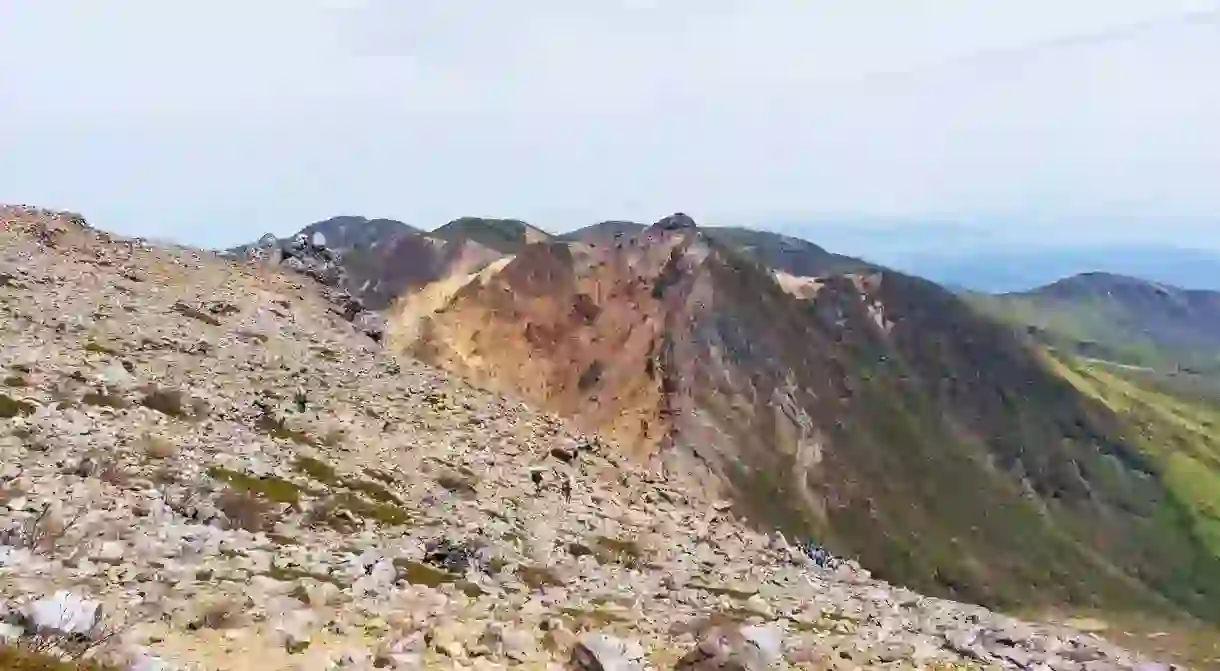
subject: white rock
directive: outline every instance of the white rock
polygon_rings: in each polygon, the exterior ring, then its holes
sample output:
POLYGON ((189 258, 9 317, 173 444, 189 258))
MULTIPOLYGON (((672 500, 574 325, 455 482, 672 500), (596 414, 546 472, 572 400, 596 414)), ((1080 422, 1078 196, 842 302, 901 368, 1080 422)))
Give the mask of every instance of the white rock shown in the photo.
POLYGON ((763 626, 745 626, 740 629, 743 638, 757 648, 768 665, 773 665, 779 662, 783 653, 783 632, 781 626, 775 623, 763 626))
POLYGON ((645 654, 641 646, 633 641, 627 641, 600 633, 591 633, 584 636, 573 649, 568 667, 574 671, 643 671, 645 654))
POLYGON ((28 605, 24 612, 35 628, 40 631, 68 634, 87 634, 93 631, 102 616, 101 603, 84 598, 65 590, 61 590, 50 597, 40 599, 28 605))
POLYGON ((22 636, 24 632, 22 628, 18 626, 6 623, 0 622, 0 642, 6 643, 12 643, 16 641, 22 636))
POLYGON ((101 544, 94 558, 101 561, 119 561, 124 557, 125 548, 122 543, 114 541, 108 541, 101 544))

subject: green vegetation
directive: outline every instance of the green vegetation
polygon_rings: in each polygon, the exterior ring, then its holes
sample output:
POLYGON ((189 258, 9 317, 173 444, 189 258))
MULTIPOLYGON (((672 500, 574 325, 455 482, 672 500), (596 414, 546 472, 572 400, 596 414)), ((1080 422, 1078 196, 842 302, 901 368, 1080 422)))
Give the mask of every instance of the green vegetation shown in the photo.
POLYGON ((463 217, 452 221, 431 232, 429 236, 449 241, 458 241, 471 240, 497 251, 508 254, 514 254, 531 242, 550 239, 550 235, 520 220, 510 219, 490 219, 474 217, 463 217))
POLYGON ((323 484, 330 486, 336 486, 340 483, 340 479, 334 468, 328 464, 312 457, 302 456, 297 458, 294 465, 296 470, 323 484))
POLYGON ((83 346, 85 350, 92 353, 99 353, 113 356, 117 356, 117 351, 101 344, 92 341, 83 346))
MULTIPOLYGON (((932 283, 888 271, 862 280, 828 277, 813 300, 799 302, 780 290, 755 263, 734 254, 708 266, 716 292, 716 308, 694 316, 693 334, 672 334, 717 352, 716 371, 696 365, 683 371, 697 404, 736 448, 736 458, 724 464, 740 511, 768 526, 779 526, 789 538, 814 539, 841 555, 855 556, 878 576, 922 591, 1007 609, 1039 603, 1168 614, 1181 610, 1220 622, 1220 556, 1214 551, 1204 506, 1220 464, 1175 446, 1188 438, 1176 429, 1167 440, 1168 418, 1126 416, 1079 389, 1022 337, 932 283), (1173 458, 1158 459, 1136 431, 1152 432, 1173 458), (803 466, 817 450, 817 467, 803 466)), ((1190 439, 1208 441, 1200 432, 1190 439)))
POLYGON ((1220 408, 1170 395, 1143 387, 1097 364, 1069 361, 1055 361, 1060 373, 1082 392, 1099 401, 1124 419, 1131 429, 1130 436, 1155 465, 1155 469, 1170 491, 1190 516, 1195 534, 1214 556, 1220 557, 1220 427, 1220 408))
POLYGON ((88 660, 65 660, 55 656, 39 652, 17 645, 0 644, 0 668, 4 671, 118 671, 116 667, 109 666, 88 660))
POLYGON ((179 390, 162 388, 151 384, 139 404, 169 416, 180 419, 195 417, 199 417, 206 414, 206 408, 202 401, 197 401, 190 399, 179 390))
POLYGON ((1067 353, 1160 371, 1220 377, 1220 293, 1179 289, 1137 279, 1099 273, 1090 273, 1069 278, 1029 292, 999 295, 967 294, 965 298, 982 311, 1024 330, 1039 341, 1067 353))
POLYGON ((618 563, 633 568, 638 568, 645 560, 648 554, 634 539, 623 539, 606 536, 598 536, 593 539, 593 553, 602 563, 618 563))
POLYGON ((731 227, 711 227, 700 229, 711 239, 770 267, 798 276, 812 277, 875 270, 874 266, 862 260, 829 252, 821 247, 807 241, 771 232, 731 227))
POLYGON ((401 578, 412 584, 436 588, 443 584, 456 582, 461 577, 420 561, 396 558, 393 562, 398 571, 401 578))
POLYGON ((373 520, 378 523, 391 526, 407 524, 410 520, 406 511, 395 505, 368 501, 354 494, 348 493, 342 493, 334 497, 337 504, 341 507, 360 517, 373 520))
POLYGON ((369 477, 388 485, 392 485, 397 483, 397 477, 391 472, 375 468, 369 467, 364 469, 364 471, 369 477))
POLYGON ((125 399, 119 395, 102 391, 90 391, 83 395, 81 402, 87 405, 102 407, 108 407, 114 409, 122 409, 127 407, 128 405, 125 399))
POLYGON ((310 572, 300 568, 279 566, 272 563, 266 574, 269 578, 284 582, 292 582, 304 578, 309 578, 319 582, 327 582, 342 587, 346 587, 340 580, 331 574, 310 572))
POLYGON ((550 586, 563 586, 564 582, 554 571, 549 568, 541 566, 537 566, 523 565, 518 567, 516 571, 517 577, 525 584, 534 589, 541 589, 550 586))
POLYGON ((28 386, 26 379, 20 375, 14 375, 5 377, 3 382, 5 386, 12 388, 20 388, 28 386))
POLYGON ((36 410, 36 406, 30 402, 18 399, 14 399, 4 394, 0 394, 0 419, 7 418, 12 418, 21 415, 32 415, 36 410))
POLYGON ((451 470, 445 470, 436 477, 437 483, 448 490, 463 495, 469 496, 476 494, 478 481, 472 474, 466 474, 451 470))
POLYGON ((387 504, 402 505, 402 501, 387 489, 379 484, 371 481, 353 478, 349 478, 342 481, 343 486, 347 488, 364 494, 374 501, 387 504))
POLYGON ((291 441, 303 445, 318 446, 321 444, 305 432, 288 427, 282 418, 276 417, 270 414, 263 414, 256 421, 256 428, 273 438, 291 441))
POLYGON ((274 502, 290 504, 295 507, 299 504, 300 496, 302 491, 301 487, 287 480, 274 476, 255 476, 242 473, 218 466, 212 466, 207 469, 208 475, 214 479, 225 483, 237 490, 252 493, 274 502))
POLYGON ((218 326, 222 323, 214 317, 184 303, 179 302, 174 304, 172 310, 187 317, 200 321, 213 326, 218 326))

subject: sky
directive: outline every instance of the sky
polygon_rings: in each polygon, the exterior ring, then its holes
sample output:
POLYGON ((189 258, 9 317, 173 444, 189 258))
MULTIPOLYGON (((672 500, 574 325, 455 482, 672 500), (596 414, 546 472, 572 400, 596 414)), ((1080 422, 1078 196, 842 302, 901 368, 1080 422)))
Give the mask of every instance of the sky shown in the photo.
POLYGON ((339 214, 394 218, 428 229, 463 215, 517 217, 557 232, 608 219, 651 221, 678 210, 702 222, 776 228, 790 232, 858 228, 883 220, 892 233, 933 245, 949 234, 925 222, 949 222, 1018 242, 1141 241, 1220 249, 1220 0, 850 0, 632 0, 584 2, 565 0, 274 0, 183 3, 158 0, 0 2, 0 200, 79 210, 96 226, 119 232, 212 247, 235 244, 339 214))

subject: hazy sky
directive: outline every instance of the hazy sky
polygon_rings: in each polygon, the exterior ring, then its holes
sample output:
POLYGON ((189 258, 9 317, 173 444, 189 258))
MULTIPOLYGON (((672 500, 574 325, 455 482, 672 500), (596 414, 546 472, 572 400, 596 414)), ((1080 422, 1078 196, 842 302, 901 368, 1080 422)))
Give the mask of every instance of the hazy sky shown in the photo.
POLYGON ((0 200, 77 209, 102 228, 210 245, 237 243, 337 214, 395 217, 425 228, 462 215, 521 217, 556 231, 610 218, 653 219, 680 209, 702 221, 747 224, 871 216, 1007 223, 1046 239, 1135 237, 1220 248, 1220 0, 739 0, 516 0, 214 0, 189 3, 160 0, 10 0, 0 3, 0 200))

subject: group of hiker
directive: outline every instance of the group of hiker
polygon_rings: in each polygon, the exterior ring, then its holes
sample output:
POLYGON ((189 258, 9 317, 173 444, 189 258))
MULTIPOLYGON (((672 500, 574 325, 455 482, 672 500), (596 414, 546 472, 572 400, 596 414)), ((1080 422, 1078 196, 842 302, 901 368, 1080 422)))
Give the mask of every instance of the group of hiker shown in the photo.
POLYGON ((800 549, 820 568, 832 570, 838 565, 839 560, 827 550, 810 539, 799 545, 800 549))

